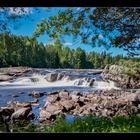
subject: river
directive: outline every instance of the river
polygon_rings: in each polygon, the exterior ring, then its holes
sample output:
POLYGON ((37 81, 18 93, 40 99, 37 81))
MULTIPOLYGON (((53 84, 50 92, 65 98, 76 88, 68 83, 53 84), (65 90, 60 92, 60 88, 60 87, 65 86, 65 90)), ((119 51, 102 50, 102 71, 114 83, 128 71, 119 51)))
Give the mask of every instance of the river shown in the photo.
MULTIPOLYGON (((29 72, 24 75, 17 78, 12 81, 0 82, 0 106, 6 106, 6 105, 9 101, 14 100, 21 102, 26 102, 31 101, 34 99, 28 94, 33 91, 47 92, 48 94, 53 91, 59 90, 63 90, 64 89, 70 91, 79 91, 82 93, 98 90, 103 89, 117 89, 117 87, 115 87, 115 83, 111 81, 107 82, 103 81, 100 75, 101 74, 91 74, 94 72, 99 71, 94 69, 90 70, 83 70, 85 71, 79 70, 78 70, 58 69, 34 69, 34 71, 33 72, 29 72), (50 73, 60 73, 65 75, 61 80, 57 80, 53 82, 49 82, 46 80, 46 76, 50 73), (93 84, 89 86, 89 82, 93 79, 94 79, 93 84), (84 79, 89 78, 89 81, 84 79)), ((43 101, 47 96, 47 95, 39 98, 39 106, 35 107, 33 107, 33 112, 37 117, 39 113, 39 109, 43 107, 44 105, 44 101, 43 101)))

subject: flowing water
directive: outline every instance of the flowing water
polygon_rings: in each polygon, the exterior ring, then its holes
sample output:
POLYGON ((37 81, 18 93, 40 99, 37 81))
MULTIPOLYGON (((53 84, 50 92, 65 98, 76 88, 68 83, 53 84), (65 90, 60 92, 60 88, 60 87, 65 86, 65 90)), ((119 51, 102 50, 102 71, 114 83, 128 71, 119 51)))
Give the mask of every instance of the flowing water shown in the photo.
POLYGON ((89 72, 92 72, 97 70, 92 70, 80 71, 76 70, 56 69, 37 69, 37 71, 30 73, 30 72, 21 77, 19 77, 16 79, 12 81, 0 82, 0 106, 6 105, 7 102, 11 100, 16 100, 14 99, 21 101, 21 102, 28 101, 32 100, 32 97, 28 96, 28 93, 34 91, 39 91, 48 92, 65 89, 69 91, 75 91, 86 92, 101 89, 112 89, 112 88, 116 89, 118 87, 115 87, 114 82, 110 81, 106 82, 102 80, 100 74, 89 74, 89 72), (57 80, 53 82, 48 82, 46 78, 48 74, 49 73, 55 72, 60 73, 65 75, 61 80, 57 80), (95 81, 93 81, 93 84, 89 86, 89 85, 91 81, 85 78, 95 79, 95 81), (14 96, 16 95, 17 97, 14 96))
MULTIPOLYGON (((5 106, 9 101, 14 100, 22 102, 32 101, 33 99, 32 97, 27 94, 33 91, 38 91, 45 92, 49 93, 53 91, 67 89, 65 90, 72 91, 79 91, 82 93, 88 92, 96 90, 105 89, 109 90, 110 89, 117 89, 117 87, 115 87, 115 83, 111 81, 106 82, 102 80, 100 74, 91 74, 91 72, 97 71, 95 70, 87 70, 83 71, 77 70, 57 69, 35 69, 35 71, 27 73, 23 76, 21 76, 12 81, 0 82, 0 106, 5 106), (53 82, 49 82, 46 78, 47 77, 49 73, 60 73, 64 75, 62 79, 61 80, 57 80, 53 82)), ((39 106, 37 107, 33 107, 33 112, 37 117, 39 113, 39 108, 43 107, 44 106, 44 102, 43 101, 46 97, 47 96, 43 96, 39 98, 39 106)))

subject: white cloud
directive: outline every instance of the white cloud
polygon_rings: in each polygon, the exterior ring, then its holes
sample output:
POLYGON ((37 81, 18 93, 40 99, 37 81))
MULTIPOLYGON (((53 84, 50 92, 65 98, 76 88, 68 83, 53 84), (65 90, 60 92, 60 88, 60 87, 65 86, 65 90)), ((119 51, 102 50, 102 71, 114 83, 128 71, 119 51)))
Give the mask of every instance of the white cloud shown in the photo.
POLYGON ((81 8, 82 7, 78 7, 77 9, 76 7, 76 10, 80 10, 81 8))
POLYGON ((99 34, 99 38, 102 39, 104 38, 103 35, 99 34))
POLYGON ((72 46, 72 43, 71 42, 67 42, 62 45, 64 46, 72 46))
POLYGON ((53 45, 55 41, 56 40, 50 40, 46 43, 52 45, 53 45))
POLYGON ((9 9, 9 13, 12 14, 18 15, 22 15, 27 14, 25 15, 30 14, 32 13, 32 8, 16 7, 17 8, 11 7, 9 9))

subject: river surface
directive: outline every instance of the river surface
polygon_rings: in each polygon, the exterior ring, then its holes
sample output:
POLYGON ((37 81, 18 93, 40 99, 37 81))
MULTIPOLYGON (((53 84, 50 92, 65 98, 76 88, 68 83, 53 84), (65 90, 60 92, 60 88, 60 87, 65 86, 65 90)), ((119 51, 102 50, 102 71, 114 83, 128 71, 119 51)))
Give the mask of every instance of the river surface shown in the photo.
MULTIPOLYGON (((90 70, 83 70, 85 71, 77 70, 57 69, 36 69, 32 72, 27 73, 23 76, 19 77, 12 81, 0 82, 0 106, 6 106, 9 101, 14 100, 21 102, 24 102, 33 101, 33 98, 30 96, 28 94, 33 91, 37 91, 50 93, 50 92, 58 90, 62 90, 64 89, 70 91, 79 91, 82 93, 98 90, 103 89, 108 89, 106 90, 113 89, 118 89, 115 86, 114 82, 111 81, 107 82, 103 81, 100 75, 101 74, 92 74, 92 72, 98 71, 94 69, 90 70), (60 80, 58 80, 54 82, 49 82, 44 78, 50 73, 60 73, 66 75, 60 80), (88 78, 95 79, 95 80, 92 86, 89 86, 89 84, 86 80, 82 80, 81 84, 79 86, 79 80, 86 78, 87 77, 88 78)), ((37 117, 39 113, 39 109, 43 107, 44 106, 44 102, 43 100, 48 96, 46 95, 39 98, 39 106, 35 107, 33 107, 33 113, 36 114, 37 117)))

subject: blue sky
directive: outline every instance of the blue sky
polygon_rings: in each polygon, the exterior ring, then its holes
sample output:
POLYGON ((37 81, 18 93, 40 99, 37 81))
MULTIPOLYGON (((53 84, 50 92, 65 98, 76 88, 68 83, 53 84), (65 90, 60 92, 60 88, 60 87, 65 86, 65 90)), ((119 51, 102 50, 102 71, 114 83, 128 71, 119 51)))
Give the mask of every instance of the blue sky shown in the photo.
MULTIPOLYGON (((49 12, 47 11, 42 7, 41 9, 40 7, 40 13, 38 13, 33 9, 28 9, 31 11, 29 15, 31 17, 35 20, 33 21, 22 19, 20 19, 20 23, 22 23, 18 28, 18 29, 11 28, 13 29, 11 29, 13 34, 19 35, 23 35, 31 37, 33 32, 35 31, 36 25, 39 22, 43 19, 45 18, 49 18, 49 16, 56 15, 60 9, 61 10, 65 9, 66 8, 56 7, 50 9, 49 12)), ((64 46, 68 46, 73 49, 78 48, 76 47, 80 47, 88 52, 93 51, 99 52, 99 53, 103 51, 107 51, 108 53, 112 53, 112 55, 116 55, 121 54, 126 55, 126 53, 123 49, 115 48, 111 48, 108 50, 106 50, 104 46, 94 47, 89 46, 91 45, 86 45, 81 43, 73 44, 72 38, 68 36, 67 36, 63 39, 65 39, 65 43, 64 46)), ((38 38, 38 42, 42 42, 44 44, 48 44, 47 39, 48 41, 47 35, 43 35, 38 38)), ((75 9, 77 9, 76 6, 75 9)), ((51 41, 50 43, 52 43, 51 41)))

